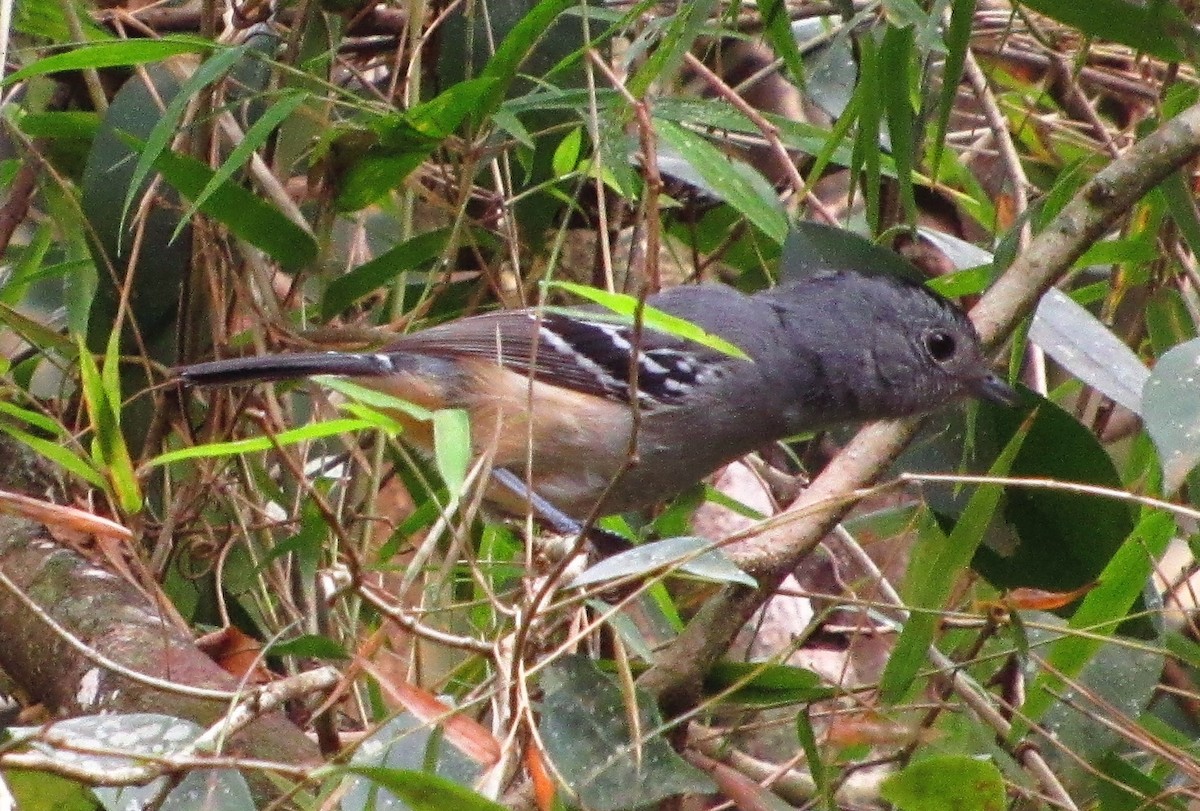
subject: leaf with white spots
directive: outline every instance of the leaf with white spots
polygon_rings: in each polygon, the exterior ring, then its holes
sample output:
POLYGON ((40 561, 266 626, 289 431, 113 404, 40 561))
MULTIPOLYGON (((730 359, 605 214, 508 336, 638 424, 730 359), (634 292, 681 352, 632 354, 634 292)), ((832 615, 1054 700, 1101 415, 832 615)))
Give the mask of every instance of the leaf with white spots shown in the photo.
POLYGON ((1174 492, 1193 468, 1200 464, 1200 339, 1194 339, 1170 350, 1159 359, 1146 384, 1142 394, 1142 413, 1147 429, 1159 452, 1164 477, 1163 490, 1167 493, 1174 492))
MULTIPOLYGON (((189 721, 159 714, 136 713, 119 715, 87 716, 59 721, 46 728, 10 729, 13 735, 28 736, 32 746, 42 754, 71 767, 90 770, 97 774, 97 784, 109 780, 128 779, 144 771, 149 762, 136 756, 166 757, 185 752, 204 733, 204 729, 189 721)), ((250 811, 254 805, 245 780, 238 772, 228 769, 197 769, 188 772, 157 807, 169 811, 250 811)), ((161 777, 142 785, 116 787, 99 785, 93 788, 95 796, 107 811, 143 808, 160 796, 169 778, 161 777)))

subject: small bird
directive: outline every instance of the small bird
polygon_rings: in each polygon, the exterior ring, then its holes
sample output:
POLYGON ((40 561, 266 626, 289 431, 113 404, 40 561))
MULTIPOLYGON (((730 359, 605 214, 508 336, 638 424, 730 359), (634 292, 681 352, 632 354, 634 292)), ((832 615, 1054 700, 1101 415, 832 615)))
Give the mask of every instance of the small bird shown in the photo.
MULTIPOLYGON (((336 374, 430 409, 463 408, 470 414, 474 453, 488 454, 495 470, 508 471, 507 482, 527 479, 534 495, 575 519, 638 509, 669 498, 729 462, 773 441, 842 423, 916 415, 971 396, 1013 405, 1017 393, 990 370, 971 322, 956 305, 922 285, 894 276, 830 269, 750 296, 720 284, 681 286, 647 298, 648 305, 688 321, 738 347, 750 359, 740 358, 671 334, 612 322, 597 311, 526 308, 477 315, 405 335, 377 352, 280 354, 200 363, 175 370, 183 383, 203 387, 336 374), (636 429, 635 455, 630 459, 631 438, 636 429)), ((427 451, 433 447, 430 426, 401 416, 413 444, 427 451)), ((488 496, 513 513, 526 508, 507 488, 488 496)))

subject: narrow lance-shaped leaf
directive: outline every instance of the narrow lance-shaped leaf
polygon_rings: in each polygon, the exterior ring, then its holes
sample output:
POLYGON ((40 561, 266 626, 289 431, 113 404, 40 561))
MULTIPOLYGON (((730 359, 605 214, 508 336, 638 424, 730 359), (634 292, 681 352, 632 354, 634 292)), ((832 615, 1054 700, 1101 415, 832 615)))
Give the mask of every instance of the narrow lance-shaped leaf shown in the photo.
POLYGON ((204 204, 215 191, 232 178, 233 174, 250 160, 254 152, 265 144, 270 135, 278 125, 309 99, 308 94, 298 91, 289 91, 263 113, 245 133, 242 139, 193 200, 177 227, 176 235, 204 204))
POLYGON ((7 76, 2 85, 9 86, 33 77, 53 73, 133 65, 159 61, 178 55, 207 53, 215 47, 211 41, 198 38, 180 37, 170 37, 159 39, 136 39, 96 43, 73 48, 67 52, 45 57, 26 67, 7 76))
MULTIPOLYGON (((895 703, 905 695, 923 664, 939 623, 939 611, 943 609, 957 579, 967 569, 991 520, 996 515, 1003 489, 1000 485, 981 485, 972 496, 957 522, 935 564, 924 569, 920 574, 912 601, 914 610, 908 618, 896 646, 888 660, 881 681, 881 698, 888 703, 895 703)), ((1016 457, 1027 434, 1024 430, 1015 433, 988 472, 993 476, 1006 476, 1016 457)))
POLYGON ((708 332, 686 320, 670 314, 639 301, 636 297, 623 294, 614 293, 570 282, 552 281, 546 286, 562 289, 601 305, 630 321, 638 317, 639 309, 642 323, 644 327, 686 339, 739 359, 749 360, 748 356, 739 348, 718 336, 708 332))
POLYGON ((709 188, 775 242, 782 243, 787 233, 787 219, 771 185, 749 165, 732 159, 702 137, 668 121, 655 119, 655 128, 664 142, 682 156, 701 176, 709 188))
POLYGON ((245 53, 244 46, 224 50, 205 62, 181 85, 178 93, 170 100, 157 123, 141 146, 138 159, 125 198, 122 214, 123 224, 133 203, 143 184, 158 159, 178 132, 181 118, 189 102, 206 87, 221 78, 245 53))

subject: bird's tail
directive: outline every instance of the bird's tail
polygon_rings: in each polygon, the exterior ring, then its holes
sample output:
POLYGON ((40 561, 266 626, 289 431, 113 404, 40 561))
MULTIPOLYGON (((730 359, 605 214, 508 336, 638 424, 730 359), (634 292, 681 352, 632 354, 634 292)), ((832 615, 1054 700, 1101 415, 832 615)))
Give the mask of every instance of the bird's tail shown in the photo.
POLYGON ((176 368, 176 377, 187 385, 200 386, 213 386, 294 379, 318 375, 370 377, 386 376, 397 372, 393 357, 386 353, 312 352, 244 357, 200 363, 176 368))

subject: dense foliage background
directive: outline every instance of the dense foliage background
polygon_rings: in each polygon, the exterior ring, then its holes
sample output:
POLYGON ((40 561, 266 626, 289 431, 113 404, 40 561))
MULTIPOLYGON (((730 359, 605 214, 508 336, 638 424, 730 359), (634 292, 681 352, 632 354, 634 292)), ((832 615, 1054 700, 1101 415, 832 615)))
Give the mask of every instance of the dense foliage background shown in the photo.
POLYGON ((1188 808, 1200 783, 1195 562, 1200 424, 1196 178, 1200 125, 1197 12, 1188 2, 933 0, 585 3, 555 0, 108 3, 0 1, 4 64, 0 300, 0 660, 17 699, 0 775, 21 808, 711 808, 1188 808), (965 306, 1023 394, 1020 409, 977 406, 769 448, 651 515, 605 518, 604 526, 642 543, 632 552, 590 566, 542 530, 487 514, 463 414, 426 413, 438 446, 431 460, 410 454, 390 410, 405 407, 336 381, 195 392, 171 382, 170 367, 216 355, 379 345, 390 335, 489 308, 575 301, 590 288, 637 297, 669 285, 716 279, 750 291, 825 266, 896 270, 903 258, 965 306))

